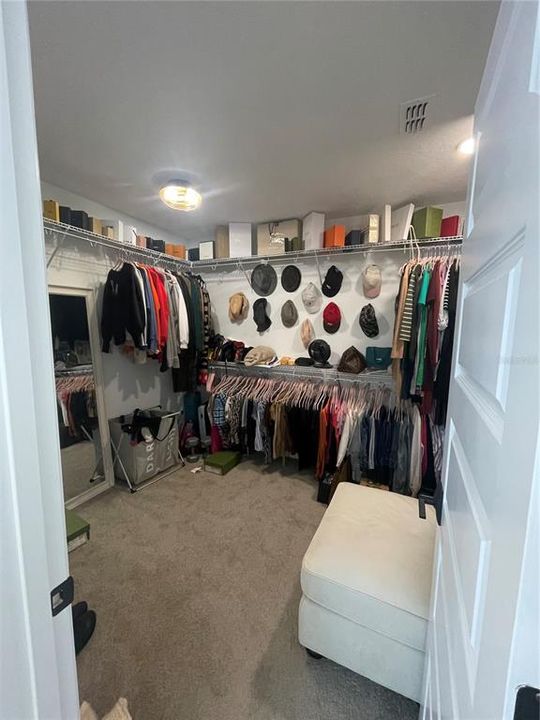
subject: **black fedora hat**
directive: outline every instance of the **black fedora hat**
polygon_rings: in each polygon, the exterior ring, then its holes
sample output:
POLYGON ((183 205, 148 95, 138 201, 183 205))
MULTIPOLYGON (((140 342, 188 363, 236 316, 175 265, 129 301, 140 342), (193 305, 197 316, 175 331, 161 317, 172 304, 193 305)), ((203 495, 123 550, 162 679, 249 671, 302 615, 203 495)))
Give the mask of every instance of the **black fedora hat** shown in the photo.
POLYGON ((294 265, 287 265, 283 270, 281 276, 281 284, 285 291, 289 292, 293 292, 297 290, 300 285, 301 281, 301 273, 298 267, 294 265))
POLYGON ((277 276, 274 268, 270 265, 265 263, 261 263, 254 268, 251 275, 251 285, 254 292, 263 297, 271 295, 277 287, 277 276))

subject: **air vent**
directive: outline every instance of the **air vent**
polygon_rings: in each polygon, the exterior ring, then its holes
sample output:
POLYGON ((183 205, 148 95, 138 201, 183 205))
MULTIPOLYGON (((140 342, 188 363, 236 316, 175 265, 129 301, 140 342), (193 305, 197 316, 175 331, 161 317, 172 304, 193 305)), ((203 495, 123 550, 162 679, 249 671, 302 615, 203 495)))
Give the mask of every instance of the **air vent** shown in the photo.
POLYGON ((415 134, 426 129, 431 125, 432 109, 433 102, 435 95, 425 97, 413 100, 400 104, 400 132, 407 134, 415 134))

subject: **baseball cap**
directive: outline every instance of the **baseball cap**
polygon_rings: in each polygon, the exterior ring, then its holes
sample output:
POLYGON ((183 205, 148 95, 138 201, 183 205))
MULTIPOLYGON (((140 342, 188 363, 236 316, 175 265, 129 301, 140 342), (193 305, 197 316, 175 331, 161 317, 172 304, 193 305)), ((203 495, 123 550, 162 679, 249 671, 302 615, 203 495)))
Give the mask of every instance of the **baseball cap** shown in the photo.
POLYGON ((364 296, 371 299, 378 297, 380 293, 382 282, 382 277, 380 268, 376 265, 370 265, 364 270, 362 278, 364 296))
POLYGON ((323 326, 326 332, 333 334, 339 330, 341 321, 341 313, 339 307, 334 302, 330 302, 324 309, 323 314, 323 326))

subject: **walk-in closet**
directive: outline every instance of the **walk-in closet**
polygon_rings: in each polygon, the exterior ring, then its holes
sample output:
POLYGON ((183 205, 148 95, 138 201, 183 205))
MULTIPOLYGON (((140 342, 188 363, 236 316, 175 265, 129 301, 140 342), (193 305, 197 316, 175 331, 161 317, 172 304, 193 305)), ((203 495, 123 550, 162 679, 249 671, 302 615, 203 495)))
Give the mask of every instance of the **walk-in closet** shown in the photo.
MULTIPOLYGON (((16 540, 36 583, 48 586, 39 650, 49 649, 49 694, 36 683, 34 711, 9 692, 10 720, 46 717, 121 720, 374 720, 528 718, 540 677, 533 649, 535 468, 539 422, 537 364, 539 335, 529 316, 538 305, 538 221, 532 209, 537 188, 539 3, 487 2, 39 2, 32 0, 2 10, 6 59, 26 47, 26 54, 6 65, 13 166, 26 168, 12 183, 14 267, 0 277, 20 324, 20 348, 10 313, 0 314, 0 345, 21 356, 20 367, 0 351, 0 401, 5 384, 12 429, 26 427, 27 453, 15 441, 8 455, 14 508, 26 497, 40 551, 28 556, 24 522, 16 540), (28 415, 23 423, 15 400, 26 376, 28 415)), ((19 611, 24 619, 45 606, 31 600, 19 611)))

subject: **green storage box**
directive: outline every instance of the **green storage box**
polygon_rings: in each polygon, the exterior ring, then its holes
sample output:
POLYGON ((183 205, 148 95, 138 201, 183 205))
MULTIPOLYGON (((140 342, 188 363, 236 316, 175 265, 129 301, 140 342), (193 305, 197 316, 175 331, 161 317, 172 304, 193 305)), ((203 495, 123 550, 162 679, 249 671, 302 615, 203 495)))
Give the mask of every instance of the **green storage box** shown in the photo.
POLYGON ((221 475, 225 475, 241 461, 241 456, 240 452, 232 451, 220 451, 210 455, 205 459, 204 468, 206 471, 221 475))
POLYGON ((443 213, 443 209, 429 206, 421 209, 414 212, 412 222, 416 235, 417 239, 438 237, 440 236, 443 213))
POLYGON ((68 548, 68 552, 70 552, 89 540, 90 534, 90 524, 73 511, 65 508, 66 527, 68 548))

